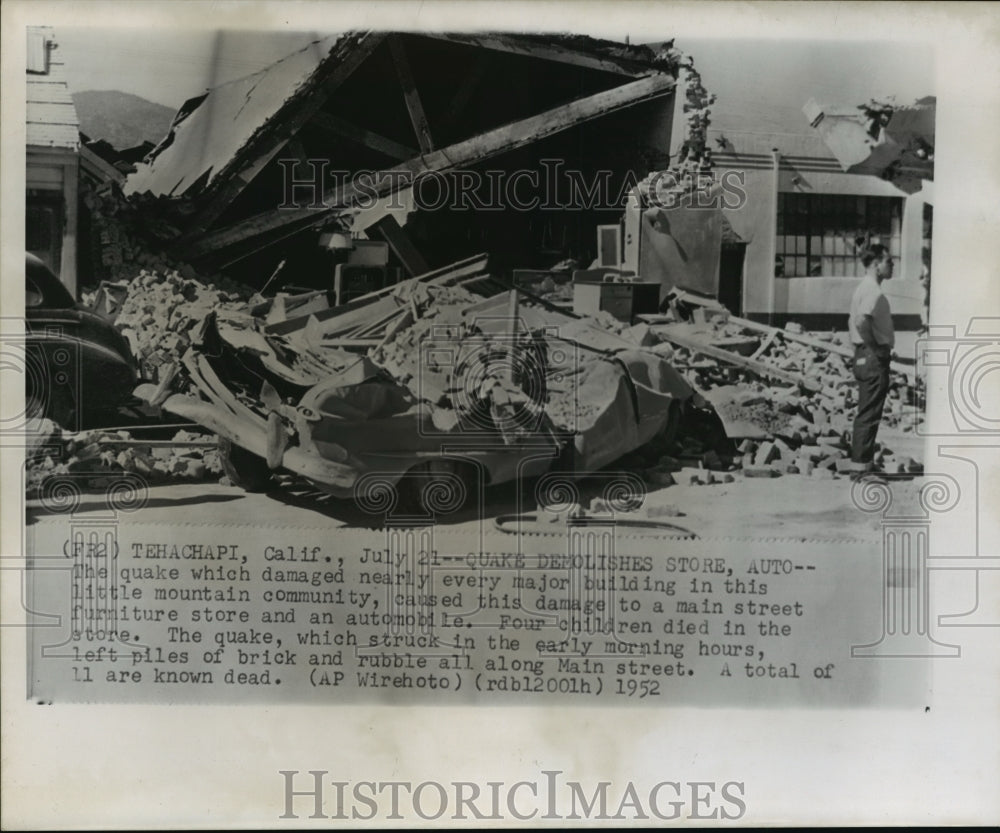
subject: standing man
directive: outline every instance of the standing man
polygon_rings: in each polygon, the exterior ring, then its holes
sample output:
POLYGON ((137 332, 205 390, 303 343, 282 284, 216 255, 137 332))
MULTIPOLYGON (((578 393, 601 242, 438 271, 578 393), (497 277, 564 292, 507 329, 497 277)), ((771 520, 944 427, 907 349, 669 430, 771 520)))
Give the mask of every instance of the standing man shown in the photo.
POLYGON ((852 296, 848 325, 850 337, 855 349, 853 364, 854 374, 859 386, 857 414, 853 424, 851 457, 856 476, 874 470, 875 441, 889 387, 891 353, 894 345, 894 332, 889 303, 882 290, 882 282, 892 278, 894 264, 888 250, 880 244, 872 244, 865 248, 860 257, 867 273, 852 296))

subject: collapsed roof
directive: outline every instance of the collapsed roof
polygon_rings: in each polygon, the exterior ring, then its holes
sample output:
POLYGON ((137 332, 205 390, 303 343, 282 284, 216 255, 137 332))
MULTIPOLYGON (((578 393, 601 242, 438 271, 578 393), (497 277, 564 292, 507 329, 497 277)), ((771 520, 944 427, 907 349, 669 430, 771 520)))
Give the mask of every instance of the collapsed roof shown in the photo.
MULTIPOLYGON (((594 119, 672 93, 677 68, 665 53, 656 55, 648 48, 577 36, 353 32, 318 39, 305 48, 248 77, 224 84, 186 102, 178 112, 168 134, 127 179, 124 193, 138 203, 152 205, 179 254, 194 259, 253 240, 255 246, 328 221, 332 209, 276 210, 282 183, 277 157, 331 160, 331 171, 372 171, 379 198, 404 188, 417 175, 463 167, 541 140, 594 119)), ((357 198, 350 185, 323 193, 323 205, 345 208, 357 198)))
POLYGON ((186 101, 177 112, 168 134, 129 178, 125 190, 126 195, 149 194, 158 197, 184 197, 206 192, 233 174, 241 156, 251 153, 255 142, 261 145, 267 125, 277 122, 326 80, 320 70, 323 65, 332 65, 358 43, 354 37, 329 37, 318 40, 301 50, 249 76, 224 84, 186 101))
POLYGON ((811 125, 837 159, 844 172, 875 175, 890 181, 906 192, 920 190, 923 181, 933 179, 936 102, 935 97, 926 97, 906 107, 874 102, 846 111, 827 111, 812 98, 802 108, 811 125))

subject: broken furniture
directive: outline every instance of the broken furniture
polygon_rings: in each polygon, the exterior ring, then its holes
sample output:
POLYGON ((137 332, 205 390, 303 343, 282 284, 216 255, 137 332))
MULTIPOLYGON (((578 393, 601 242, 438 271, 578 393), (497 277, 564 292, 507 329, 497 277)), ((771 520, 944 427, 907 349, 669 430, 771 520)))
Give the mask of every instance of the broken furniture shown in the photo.
POLYGON ((640 314, 655 314, 659 307, 661 286, 659 282, 643 281, 614 269, 591 269, 574 272, 573 312, 578 315, 594 315, 602 311, 607 312, 620 321, 632 324, 640 314))

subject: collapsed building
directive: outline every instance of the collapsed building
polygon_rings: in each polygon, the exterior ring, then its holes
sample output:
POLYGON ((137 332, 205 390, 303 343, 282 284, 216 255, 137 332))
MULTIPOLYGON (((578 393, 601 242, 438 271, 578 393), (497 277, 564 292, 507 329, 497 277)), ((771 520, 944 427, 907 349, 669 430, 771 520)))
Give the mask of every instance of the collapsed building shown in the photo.
POLYGON ((183 105, 168 135, 128 179, 124 192, 142 208, 165 247, 177 257, 210 271, 221 269, 257 287, 285 260, 284 275, 277 281, 332 280, 338 264, 343 275, 369 265, 366 287, 419 273, 486 251, 495 270, 549 267, 568 258, 588 266, 596 255, 595 226, 619 223, 622 203, 641 177, 667 164, 677 126, 679 53, 567 36, 366 33, 326 38, 250 77, 217 87, 183 105), (353 252, 349 238, 386 242, 388 255, 353 252))
MULTIPOLYGON (((226 476, 249 488, 266 488, 278 471, 291 471, 337 496, 354 493, 369 475, 454 477, 478 466, 485 484, 538 473, 557 464, 582 474, 619 462, 655 486, 787 474, 830 478, 847 469, 848 412, 854 403, 848 351, 833 335, 763 326, 726 295, 727 252, 752 240, 713 179, 709 95, 692 63, 666 44, 660 51, 578 37, 353 33, 319 41, 252 76, 215 88, 183 104, 165 138, 129 174, 119 194, 116 176, 84 193, 101 262, 111 280, 95 298, 127 336, 149 382, 139 393, 150 403, 219 435, 222 454, 168 456, 122 436, 72 438, 75 466, 134 466, 144 475, 226 476)), ((889 419, 900 421, 912 400, 913 369, 897 366, 889 419)), ((910 472, 915 463, 889 458, 890 465, 910 472)))

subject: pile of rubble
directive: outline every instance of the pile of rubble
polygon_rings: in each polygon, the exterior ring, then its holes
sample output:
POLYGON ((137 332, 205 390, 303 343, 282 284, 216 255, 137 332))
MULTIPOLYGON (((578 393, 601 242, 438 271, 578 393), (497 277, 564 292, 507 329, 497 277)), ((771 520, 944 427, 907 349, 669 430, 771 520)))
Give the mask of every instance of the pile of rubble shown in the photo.
POLYGON ((243 327, 248 316, 247 301, 251 293, 247 288, 229 283, 225 289, 190 278, 186 278, 176 271, 160 273, 143 270, 132 281, 119 284, 126 294, 115 319, 115 325, 126 338, 134 355, 154 379, 163 365, 177 362, 189 346, 201 323, 213 310, 221 318, 243 327))
POLYGON ((138 474, 149 484, 171 481, 201 482, 220 479, 222 466, 213 436, 199 431, 179 430, 168 440, 136 440, 131 432, 124 430, 94 430, 77 433, 63 433, 51 422, 48 426, 39 426, 38 441, 27 455, 26 488, 29 496, 34 495, 49 478, 62 475, 71 477, 73 481, 90 488, 113 484, 117 475, 124 473, 138 474))
POLYGON ((82 302, 113 318, 149 377, 155 380, 161 367, 177 361, 189 344, 195 328, 212 310, 239 321, 245 312, 252 290, 222 275, 202 276, 189 264, 178 261, 151 243, 149 219, 140 220, 134 208, 112 183, 98 188, 84 187, 82 198, 90 213, 91 249, 99 263, 94 264, 92 277, 101 282, 82 292, 82 302))
MULTIPOLYGON (((647 481, 656 486, 675 481, 678 471, 691 483, 727 482, 728 473, 740 472, 747 477, 777 477, 788 473, 828 479, 851 471, 850 438, 856 403, 856 385, 849 361, 835 334, 804 334, 800 326, 791 323, 784 333, 761 326, 753 339, 739 323, 719 325, 703 335, 707 344, 716 343, 739 347, 743 342, 754 348, 754 359, 760 370, 739 365, 742 356, 734 351, 733 363, 700 352, 695 346, 676 346, 673 354, 675 365, 712 403, 725 424, 747 427, 748 437, 739 442, 734 455, 722 456, 704 440, 682 436, 671 454, 646 463, 647 481), (776 383, 766 378, 768 366, 776 372, 800 377, 802 385, 776 383)), ((893 373, 882 425, 912 432, 921 418, 910 401, 911 380, 899 373, 893 373)), ((895 454, 882 443, 878 443, 875 462, 889 473, 918 473, 922 467, 911 458, 895 454)), ((653 330, 669 340, 672 324, 653 330)))
MULTIPOLYGON (((421 401, 431 404, 438 427, 454 426, 485 406, 505 437, 503 413, 542 409, 553 427, 571 432, 591 423, 608 403, 580 391, 614 391, 622 371, 614 355, 637 350, 666 360, 713 404, 724 423, 751 426, 738 446, 727 448, 709 419, 690 419, 674 437, 638 448, 614 464, 640 473, 651 487, 733 481, 737 475, 763 477, 797 474, 819 478, 836 476, 849 468, 848 445, 856 393, 849 359, 832 334, 804 334, 792 324, 785 333, 706 310, 692 323, 673 306, 671 315, 630 325, 604 312, 580 319, 522 299, 519 315, 526 329, 516 334, 508 331, 509 310, 518 306, 510 292, 485 298, 464 288, 484 279, 485 255, 382 291, 342 310, 331 308, 325 292, 280 297, 268 303, 245 287, 221 279, 202 281, 191 268, 148 253, 117 219, 115 200, 109 200, 103 231, 117 281, 102 288, 118 297, 115 322, 152 381, 165 366, 178 365, 210 315, 230 347, 259 356, 265 369, 304 389, 339 375, 353 362, 365 360, 421 401), (567 344, 574 345, 572 366, 551 361, 567 344), (532 366, 503 368, 506 355, 532 366), (559 338, 540 334, 555 323, 559 338)), ((32 458, 28 483, 36 485, 47 475, 82 472, 99 477, 130 471, 152 480, 169 478, 196 481, 219 476, 222 466, 208 435, 180 432, 169 441, 143 443, 124 430, 65 435, 32 458)), ((688 90, 691 144, 683 166, 711 165, 701 134, 711 101, 690 66, 688 90)), ((893 426, 912 414, 906 378, 894 376, 883 424, 893 426)), ((915 472, 917 464, 879 449, 877 460, 891 471, 915 472)), ((245 390, 242 397, 251 404, 260 390, 245 390)))
POLYGON ((408 323, 384 343, 373 347, 368 355, 376 365, 382 368, 398 382, 408 388, 416 398, 425 400, 435 405, 442 405, 450 401, 449 395, 455 391, 454 374, 459 368, 443 359, 442 351, 464 337, 474 335, 466 313, 480 298, 459 287, 428 287, 417 284, 410 285, 393 296, 403 300, 410 311, 402 313, 408 323))
POLYGON ((681 198, 707 186, 709 181, 706 176, 712 169, 713 163, 711 149, 708 144, 708 131, 711 119, 711 108, 717 97, 706 90, 690 56, 685 56, 681 65, 685 75, 683 111, 684 117, 684 137, 679 154, 665 170, 652 172, 637 184, 637 189, 645 205, 673 207, 681 198))
MULTIPOLYGON (((651 443, 615 463, 642 473, 651 486, 662 487, 681 480, 693 483, 729 482, 737 476, 768 477, 798 473, 823 479, 848 469, 848 445, 856 393, 850 364, 834 334, 805 334, 794 324, 784 332, 761 326, 749 332, 741 320, 706 312, 694 326, 674 316, 651 323, 626 324, 605 312, 577 319, 522 299, 518 315, 526 331, 519 336, 518 351, 509 351, 512 335, 506 331, 510 292, 484 298, 461 288, 413 280, 371 299, 366 306, 312 321, 282 338, 293 352, 308 343, 341 356, 359 353, 419 400, 433 405, 435 424, 447 431, 484 404, 496 416, 495 405, 543 409, 554 428, 573 431, 587 425, 601 410, 601 403, 581 395, 582 390, 615 388, 620 370, 608 357, 635 349, 666 360, 715 405, 724 422, 749 424, 748 438, 726 451, 709 420, 694 418, 667 445, 651 443), (503 367, 505 350, 542 369, 547 383, 535 386, 515 367, 508 376, 477 372, 486 365, 503 367), (571 369, 553 367, 549 359, 559 342, 577 345, 571 369), (559 338, 539 333, 555 324, 559 338), (704 353, 698 344, 717 345, 704 353), (558 384, 548 384, 558 374, 558 384)), ((894 376, 884 423, 894 425, 913 413, 907 404, 906 379, 894 376)), ((880 449, 878 459, 890 470, 913 471, 916 464, 880 449)))
POLYGON ((95 283, 102 281, 129 281, 143 270, 151 272, 165 272, 176 270, 185 278, 192 279, 198 277, 193 267, 172 258, 157 245, 152 244, 151 232, 155 232, 155 221, 149 218, 140 218, 136 208, 126 200, 117 186, 111 182, 94 188, 84 180, 80 198, 88 210, 90 234, 89 249, 94 255, 90 271, 95 283))

